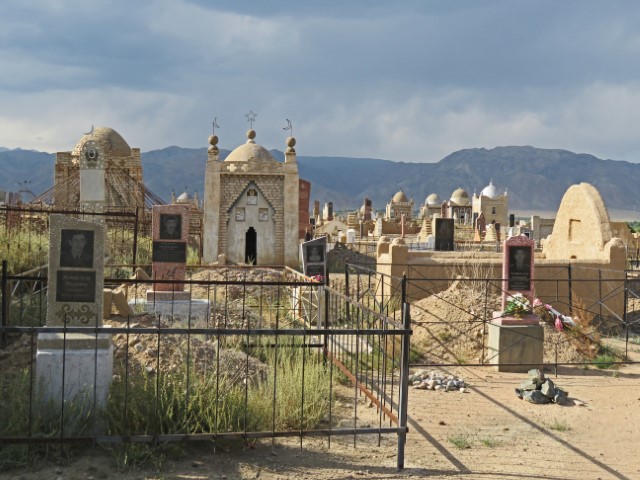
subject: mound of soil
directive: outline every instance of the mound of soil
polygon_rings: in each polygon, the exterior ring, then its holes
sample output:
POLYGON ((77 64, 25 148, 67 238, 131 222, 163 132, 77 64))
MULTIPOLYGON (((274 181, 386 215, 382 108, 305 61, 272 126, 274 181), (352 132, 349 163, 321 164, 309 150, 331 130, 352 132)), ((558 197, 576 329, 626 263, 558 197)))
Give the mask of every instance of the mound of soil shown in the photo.
MULTIPOLYGON (((501 310, 501 297, 490 292, 486 292, 479 288, 475 289, 467 282, 455 281, 447 290, 414 302, 411 306, 411 315, 413 332, 412 345, 427 361, 453 363, 479 363, 488 361, 486 347, 488 340, 488 323, 491 319, 493 311, 501 310)), ((559 332, 550 325, 544 322, 545 333, 544 352, 544 362, 583 362, 589 358, 568 341, 567 332, 559 332)))

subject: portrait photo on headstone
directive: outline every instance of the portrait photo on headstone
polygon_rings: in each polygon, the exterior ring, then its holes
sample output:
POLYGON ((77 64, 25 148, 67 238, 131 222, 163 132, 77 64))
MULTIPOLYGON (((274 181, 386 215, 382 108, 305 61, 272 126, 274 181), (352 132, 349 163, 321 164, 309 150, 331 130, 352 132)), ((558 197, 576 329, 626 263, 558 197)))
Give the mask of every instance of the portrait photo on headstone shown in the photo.
POLYGON ((322 262, 324 261, 324 253, 322 245, 309 245, 305 248, 307 248, 307 262, 313 263, 322 262))
POLYGON ((60 260, 60 267, 85 268, 93 268, 94 236, 94 232, 91 230, 61 229, 60 260))
POLYGON ((257 190, 253 188, 252 188, 247 191, 247 204, 250 205, 257 205, 258 201, 257 190))
POLYGON ((160 214, 160 239, 162 240, 181 239, 182 235, 182 216, 177 214, 160 214))

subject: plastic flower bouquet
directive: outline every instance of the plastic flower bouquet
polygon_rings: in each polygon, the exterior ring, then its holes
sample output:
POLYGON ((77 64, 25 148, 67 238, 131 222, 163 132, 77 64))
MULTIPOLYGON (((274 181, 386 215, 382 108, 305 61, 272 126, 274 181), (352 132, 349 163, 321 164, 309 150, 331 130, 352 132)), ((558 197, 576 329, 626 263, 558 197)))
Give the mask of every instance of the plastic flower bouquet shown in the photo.
POLYGON ((518 293, 508 297, 507 299, 505 308, 503 312, 503 316, 509 315, 513 315, 517 318, 522 318, 522 316, 533 313, 531 302, 523 294, 518 293))

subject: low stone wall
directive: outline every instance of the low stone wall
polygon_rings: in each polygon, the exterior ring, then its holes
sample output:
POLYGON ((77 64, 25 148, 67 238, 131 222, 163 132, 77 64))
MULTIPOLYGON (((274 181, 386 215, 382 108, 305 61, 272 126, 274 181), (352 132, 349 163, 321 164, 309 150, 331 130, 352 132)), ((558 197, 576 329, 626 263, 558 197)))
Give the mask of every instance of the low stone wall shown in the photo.
MULTIPOLYGON (((536 296, 544 303, 553 303, 561 313, 570 314, 571 309, 578 302, 584 307, 605 317, 622 317, 624 310, 624 255, 612 255, 611 261, 597 260, 545 260, 538 251, 535 258, 534 280, 536 296), (598 304, 599 299, 604 299, 602 306, 598 304)), ((448 288, 456 277, 461 276, 465 278, 488 280, 500 287, 502 276, 502 253, 488 252, 453 252, 409 251, 400 238, 391 242, 378 244, 377 272, 400 278, 406 273, 408 279, 407 292, 410 301, 415 301, 448 288)), ((398 285, 384 285, 387 291, 398 287, 398 285)))

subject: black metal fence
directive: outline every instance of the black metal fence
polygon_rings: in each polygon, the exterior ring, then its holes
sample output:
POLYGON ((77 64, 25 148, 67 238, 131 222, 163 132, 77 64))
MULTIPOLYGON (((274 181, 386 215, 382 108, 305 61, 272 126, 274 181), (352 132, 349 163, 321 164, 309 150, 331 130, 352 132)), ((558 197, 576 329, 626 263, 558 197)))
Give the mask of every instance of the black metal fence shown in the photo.
POLYGON ((157 300, 146 292, 153 289, 153 280, 107 278, 104 284, 132 309, 125 315, 114 306, 109 320, 96 319, 92 326, 46 326, 46 277, 33 271, 28 275, 10 275, 5 261, 2 278, 2 310, 0 362, 0 443, 15 456, 18 447, 53 443, 146 444, 194 440, 217 442, 228 438, 242 439, 294 437, 320 437, 353 436, 354 445, 361 435, 398 435, 397 464, 402 469, 407 428, 407 389, 410 328, 409 309, 394 318, 370 304, 313 281, 292 270, 279 268, 213 268, 194 272, 183 284, 190 300, 157 300), (376 405, 375 415, 361 405, 363 401, 376 405))

